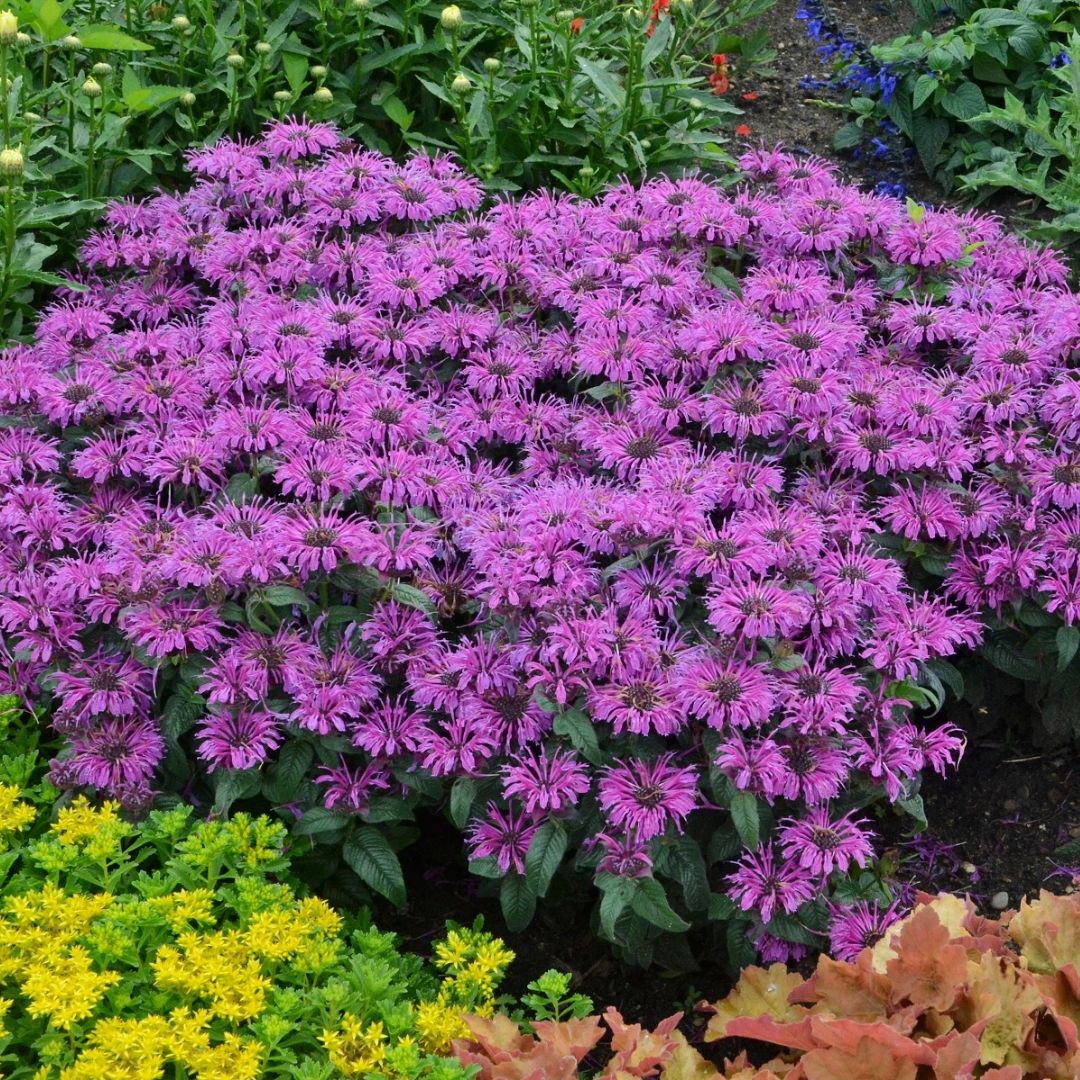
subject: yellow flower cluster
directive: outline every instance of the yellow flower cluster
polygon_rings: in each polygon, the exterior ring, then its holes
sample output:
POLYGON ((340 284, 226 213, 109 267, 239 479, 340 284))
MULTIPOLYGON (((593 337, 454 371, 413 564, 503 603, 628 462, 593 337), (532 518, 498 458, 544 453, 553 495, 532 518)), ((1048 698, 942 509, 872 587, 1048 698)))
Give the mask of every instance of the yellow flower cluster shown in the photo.
POLYGON ((36 816, 36 811, 30 804, 20 800, 19 788, 5 784, 0 784, 0 851, 5 850, 10 836, 20 831, 33 822, 36 816))
POLYGON ((481 931, 466 929, 450 930, 445 938, 435 948, 435 965, 446 973, 436 999, 416 1005, 414 1025, 423 1047, 433 1053, 446 1051, 454 1038, 466 1038, 469 1033, 461 1015, 468 1012, 490 1017, 494 1011, 495 991, 514 955, 501 940, 481 931))

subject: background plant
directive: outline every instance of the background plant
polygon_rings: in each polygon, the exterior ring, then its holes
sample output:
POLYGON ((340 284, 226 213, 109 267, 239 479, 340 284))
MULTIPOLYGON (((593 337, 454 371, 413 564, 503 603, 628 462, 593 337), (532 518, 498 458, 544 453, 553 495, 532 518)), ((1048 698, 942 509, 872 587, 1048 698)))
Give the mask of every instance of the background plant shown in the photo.
MULTIPOLYGON (((912 33, 860 51, 841 48, 827 55, 844 82, 853 87, 851 105, 858 116, 838 132, 837 145, 842 148, 862 144, 882 120, 911 143, 926 173, 948 190, 955 185, 983 200, 996 188, 1009 188, 1035 198, 1037 205, 1030 224, 1032 235, 1061 242, 1073 241, 1080 210, 1080 185, 1075 168, 1080 99, 1074 59, 1079 25, 1075 5, 1042 0, 1003 5, 970 1, 951 6, 944 26, 936 3, 915 0, 917 23, 912 33), (867 70, 886 73, 884 80, 856 77, 867 70)), ((812 33, 822 24, 824 4, 811 0, 808 24, 812 33)))
POLYGON ((595 192, 609 179, 728 161, 719 127, 736 109, 707 86, 708 63, 718 41, 750 67, 768 56, 761 33, 743 39, 735 31, 772 1, 681 3, 654 16, 650 2, 620 7, 594 0, 573 11, 547 0, 459 8, 402 0, 334 4, 286 0, 246 0, 225 4, 102 4, 95 0, 24 0, 0 33, 0 76, 13 80, 3 103, 4 269, 0 285, 0 328, 17 337, 38 286, 55 282, 45 263, 63 246, 63 261, 72 261, 71 220, 84 223, 102 198, 176 184, 188 148, 226 135, 255 134, 269 118, 300 112, 334 120, 349 135, 377 150, 398 154, 414 146, 455 152, 494 189, 557 183, 595 192))
POLYGON ((81 798, 55 808, 52 823, 12 786, 0 785, 3 808, 0 901, 0 934, 5 958, 0 969, 0 1056, 11 1078, 49 1076, 69 1080, 155 1076, 221 1078, 291 1077, 318 1080, 339 1076, 373 1076, 446 1080, 467 1075, 455 1062, 433 1055, 465 1032, 461 1012, 491 1013, 495 990, 513 954, 479 928, 454 928, 435 948, 440 975, 359 918, 344 919, 321 900, 300 896, 291 885, 282 825, 240 814, 228 822, 195 822, 190 806, 153 812, 138 826, 123 821, 114 802, 95 808, 81 798))

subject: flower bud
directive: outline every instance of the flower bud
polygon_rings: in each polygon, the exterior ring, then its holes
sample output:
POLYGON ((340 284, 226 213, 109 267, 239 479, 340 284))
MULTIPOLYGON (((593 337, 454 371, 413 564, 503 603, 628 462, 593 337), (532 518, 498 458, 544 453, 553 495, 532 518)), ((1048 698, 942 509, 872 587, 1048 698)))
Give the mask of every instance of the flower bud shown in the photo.
POLYGON ((94 64, 91 70, 92 74, 97 77, 105 77, 112 73, 112 65, 103 61, 94 64))
POLYGON ((579 170, 579 175, 584 178, 590 178, 595 175, 596 171, 591 165, 585 164, 579 170))
POLYGON ((188 30, 191 26, 190 20, 185 15, 177 15, 172 20, 171 26, 178 31, 182 32, 188 30))
POLYGON ((453 33, 461 29, 464 20, 461 9, 458 5, 451 4, 443 8, 440 17, 440 24, 444 30, 453 33))
POLYGON ((230 67, 237 68, 243 66, 244 62, 243 56, 239 52, 233 51, 226 56, 226 62, 230 67))
POLYGON ((484 60, 483 64, 484 70, 490 74, 495 74, 502 68, 502 63, 498 58, 490 57, 484 60))
POLYGON ((24 47, 30 45, 32 41, 31 36, 24 32, 21 31, 16 34, 15 42, 20 46, 24 47))
POLYGON ((352 4, 353 8, 359 11, 367 11, 370 7, 370 0, 352 0, 352 4))
POLYGON ((85 80, 80 89, 83 94, 92 99, 99 97, 102 93, 102 86, 91 76, 85 80))
POLYGON ((268 55, 271 51, 271 46, 268 42, 260 41, 254 45, 254 50, 258 55, 263 56, 268 55))
POLYGON ((688 105, 691 110, 698 111, 705 107, 704 103, 699 97, 693 97, 688 100, 688 105))
POLYGON ((0 175, 8 177, 14 177, 23 175, 25 165, 21 150, 16 147, 4 147, 0 152, 0 175))
POLYGON ((22 114, 22 119, 28 123, 36 123, 41 121, 42 119, 41 115, 35 112, 27 111, 22 114))
POLYGON ((311 65, 310 72, 314 78, 319 79, 325 78, 328 69, 325 65, 318 64, 316 65, 311 65))
POLYGON ((461 95, 468 93, 472 87, 471 80, 463 73, 459 73, 453 80, 451 84, 451 88, 454 93, 461 95))
POLYGON ((292 96, 291 92, 286 90, 279 90, 274 92, 273 96, 273 100, 280 103, 290 101, 292 96))
POLYGON ((14 13, 9 10, 0 11, 0 43, 9 44, 15 42, 18 34, 18 20, 14 13))
POLYGON ((196 95, 190 91, 185 91, 178 99, 180 104, 188 109, 196 103, 196 95))
POLYGON ((82 45, 81 39, 74 35, 68 35, 62 39, 61 44, 66 49, 72 50, 80 48, 82 45))
POLYGON ((333 95, 331 90, 327 87, 323 86, 316 89, 312 95, 313 100, 320 104, 330 104, 333 100, 333 95))
POLYGON ((560 22, 568 22, 575 17, 575 12, 570 9, 564 9, 556 12, 556 19, 560 22))

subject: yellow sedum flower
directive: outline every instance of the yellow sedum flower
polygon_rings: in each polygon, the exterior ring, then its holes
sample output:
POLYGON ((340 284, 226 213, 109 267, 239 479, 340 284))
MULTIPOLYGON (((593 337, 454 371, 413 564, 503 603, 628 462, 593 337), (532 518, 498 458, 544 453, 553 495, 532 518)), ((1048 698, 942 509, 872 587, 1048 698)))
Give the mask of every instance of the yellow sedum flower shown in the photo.
POLYGON ((422 1046, 427 1052, 438 1053, 446 1051, 454 1038, 467 1038, 470 1033, 462 1018, 462 1008, 450 1004, 442 993, 436 1001, 420 1002, 415 1009, 414 1026, 422 1046))
POLYGON ((233 1021, 247 1021, 257 1017, 264 1011, 266 994, 271 985, 257 959, 252 955, 239 932, 225 931, 206 934, 190 932, 179 935, 177 946, 163 946, 158 949, 152 965, 156 983, 160 988, 208 998, 211 1010, 216 1016, 233 1021))
POLYGON ((44 958, 30 966, 22 983, 22 990, 29 1000, 26 1011, 33 1017, 47 1017, 54 1027, 67 1031, 75 1023, 89 1017, 100 1003, 107 990, 119 981, 120 977, 116 972, 94 972, 90 955, 82 946, 71 946, 68 954, 44 958))
POLYGON ((0 850, 5 849, 8 836, 20 831, 36 819, 36 811, 33 806, 19 799, 20 792, 18 788, 8 784, 0 784, 0 850))
POLYGON ((79 796, 70 804, 59 811, 52 830, 63 845, 93 846, 94 850, 92 854, 98 857, 115 854, 119 847, 120 840, 132 832, 134 828, 119 817, 120 805, 110 800, 97 809, 83 796, 79 796))
POLYGON ((105 1018, 96 1023, 86 1040, 86 1047, 79 1055, 74 1065, 61 1071, 60 1080, 156 1080, 160 1075, 168 1056, 168 1023, 163 1017, 152 1015, 141 1019, 105 1018))
POLYGON ((387 1047, 383 1021, 375 1021, 365 1025, 357 1016, 346 1012, 342 1017, 337 1029, 325 1029, 321 1040, 333 1065, 347 1077, 360 1077, 373 1070, 385 1060, 387 1047))

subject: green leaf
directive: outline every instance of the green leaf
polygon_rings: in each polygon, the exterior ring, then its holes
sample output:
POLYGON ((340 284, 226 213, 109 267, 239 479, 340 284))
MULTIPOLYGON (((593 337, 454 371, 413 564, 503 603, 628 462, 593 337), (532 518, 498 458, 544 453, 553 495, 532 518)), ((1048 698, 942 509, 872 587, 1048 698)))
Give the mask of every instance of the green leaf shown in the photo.
POLYGON ((736 904, 728 895, 713 893, 709 896, 707 911, 709 921, 726 921, 734 917, 739 910, 736 904))
POLYGON ((304 55, 291 51, 283 51, 281 55, 283 70, 290 89, 294 95, 299 95, 303 90, 306 83, 309 66, 308 58, 304 55))
POLYGON ((392 122, 396 124, 402 132, 407 132, 411 126, 416 113, 408 110, 404 103, 394 94, 382 101, 383 110, 392 122))
POLYGON ((725 933, 729 966, 736 973, 753 964, 757 957, 755 948, 748 935, 751 923, 742 919, 736 919, 728 922, 725 933))
POLYGON ((167 738, 174 741, 193 727, 194 723, 204 713, 205 701, 201 696, 187 686, 180 685, 167 701, 163 710, 161 728, 167 738))
POLYGON ((940 84, 934 75, 928 73, 920 76, 916 81, 913 93, 913 107, 917 109, 937 90, 940 84))
POLYGON ((348 838, 343 849, 344 860, 365 884, 399 908, 405 903, 406 893, 400 862, 382 834, 376 828, 364 825, 355 830, 348 838))
POLYGON ((222 770, 215 773, 213 810, 215 814, 223 817, 228 815, 229 810, 235 801, 255 794, 259 789, 262 777, 256 768, 246 770, 222 770))
POLYGON ((595 881, 602 893, 600 908, 600 924, 605 939, 613 943, 617 942, 616 926, 620 917, 626 909, 636 891, 636 880, 609 874, 600 874, 595 881))
POLYGON ((1037 681, 1040 676, 1039 666, 1032 660, 1022 655, 1014 648, 1006 634, 993 634, 985 640, 980 650, 982 657, 995 668, 1015 678, 1026 681, 1037 681))
POLYGON ((560 865, 567 847, 567 834, 561 825, 553 820, 548 820, 537 829, 533 836, 525 858, 525 876, 530 889, 538 896, 545 896, 552 880, 560 865))
POLYGON ((965 685, 962 673, 951 663, 945 660, 935 659, 924 662, 923 666, 953 693, 958 700, 964 698, 965 685))
POLYGON ((780 913, 774 915, 766 926, 767 932, 783 940, 807 946, 816 949, 822 945, 822 936, 802 924, 800 920, 793 916, 785 913, 780 913))
POLYGON ((281 750, 276 763, 271 770, 272 776, 263 786, 263 793, 270 801, 279 805, 290 802, 294 799, 314 759, 314 749, 310 743, 294 740, 287 743, 281 750))
POLYGON ((704 911, 708 906, 710 892, 705 861, 698 843, 691 837, 684 834, 672 845, 666 848, 665 872, 682 886, 684 903, 690 911, 704 911))
POLYGON ((691 925, 681 918, 671 907, 663 885, 654 878, 637 878, 637 884, 631 902, 633 912, 650 923, 668 932, 685 932, 691 925))
POLYGON ((754 795, 749 792, 740 790, 733 795, 730 810, 733 821, 740 838, 748 848, 754 849, 758 847, 760 839, 760 818, 757 800, 754 795))
POLYGON ((261 598, 274 607, 291 607, 296 606, 306 610, 312 607, 312 603, 305 593, 295 587, 280 585, 265 587, 261 592, 261 598))
POLYGON ((258 493, 258 482, 251 474, 245 472, 235 474, 230 480, 225 490, 226 499, 235 504, 241 504, 248 501, 258 493))
POLYGON ((458 777, 454 782, 451 789, 449 809, 451 820, 459 830, 464 830, 468 822, 471 810, 476 797, 477 787, 475 779, 468 777, 458 777))
POLYGON ((304 836, 317 837, 327 841, 343 832, 351 820, 348 816, 334 812, 323 807, 316 806, 306 810, 301 818, 290 829, 292 836, 304 836))
POLYGON ((153 46, 137 39, 126 33, 118 26, 111 24, 96 24, 76 30, 76 35, 86 49, 109 51, 153 51, 153 46))
POLYGON ((580 68, 603 97, 618 110, 622 110, 625 106, 625 92, 615 77, 606 69, 578 54, 577 61, 580 68))
POLYGON ((1059 672, 1064 671, 1073 660, 1080 646, 1080 628, 1073 626, 1063 626, 1058 629, 1055 640, 1058 655, 1057 666, 1059 672))
POLYGON ((982 91, 974 82, 966 81, 960 83, 954 88, 950 89, 942 96, 941 105, 944 110, 959 119, 967 121, 986 111, 986 102, 982 91))
POLYGON ((673 37, 674 23, 670 17, 662 19, 655 24, 653 34, 648 40, 642 55, 642 63, 647 66, 651 64, 670 46, 673 37))
POLYGON ((391 596, 399 602, 432 616, 436 615, 436 606, 427 594, 411 585, 395 580, 390 585, 391 596))
POLYGON ((942 149, 949 135, 949 122, 939 117, 928 120, 922 117, 912 136, 917 152, 925 170, 932 175, 940 160, 942 149))
POLYGON ((568 739, 577 751, 592 764, 599 764, 602 759, 596 732, 589 717, 578 710, 571 709, 556 716, 553 725, 555 733, 568 739))
POLYGON ((921 794, 916 794, 908 798, 901 798, 897 800, 897 805, 908 814, 915 819, 919 826, 921 831, 927 827, 928 823, 923 800, 921 794))
POLYGON ((519 932, 527 928, 535 912, 537 896, 527 882, 525 877, 516 873, 511 873, 503 878, 500 888, 500 904, 508 929, 514 932, 519 932))

